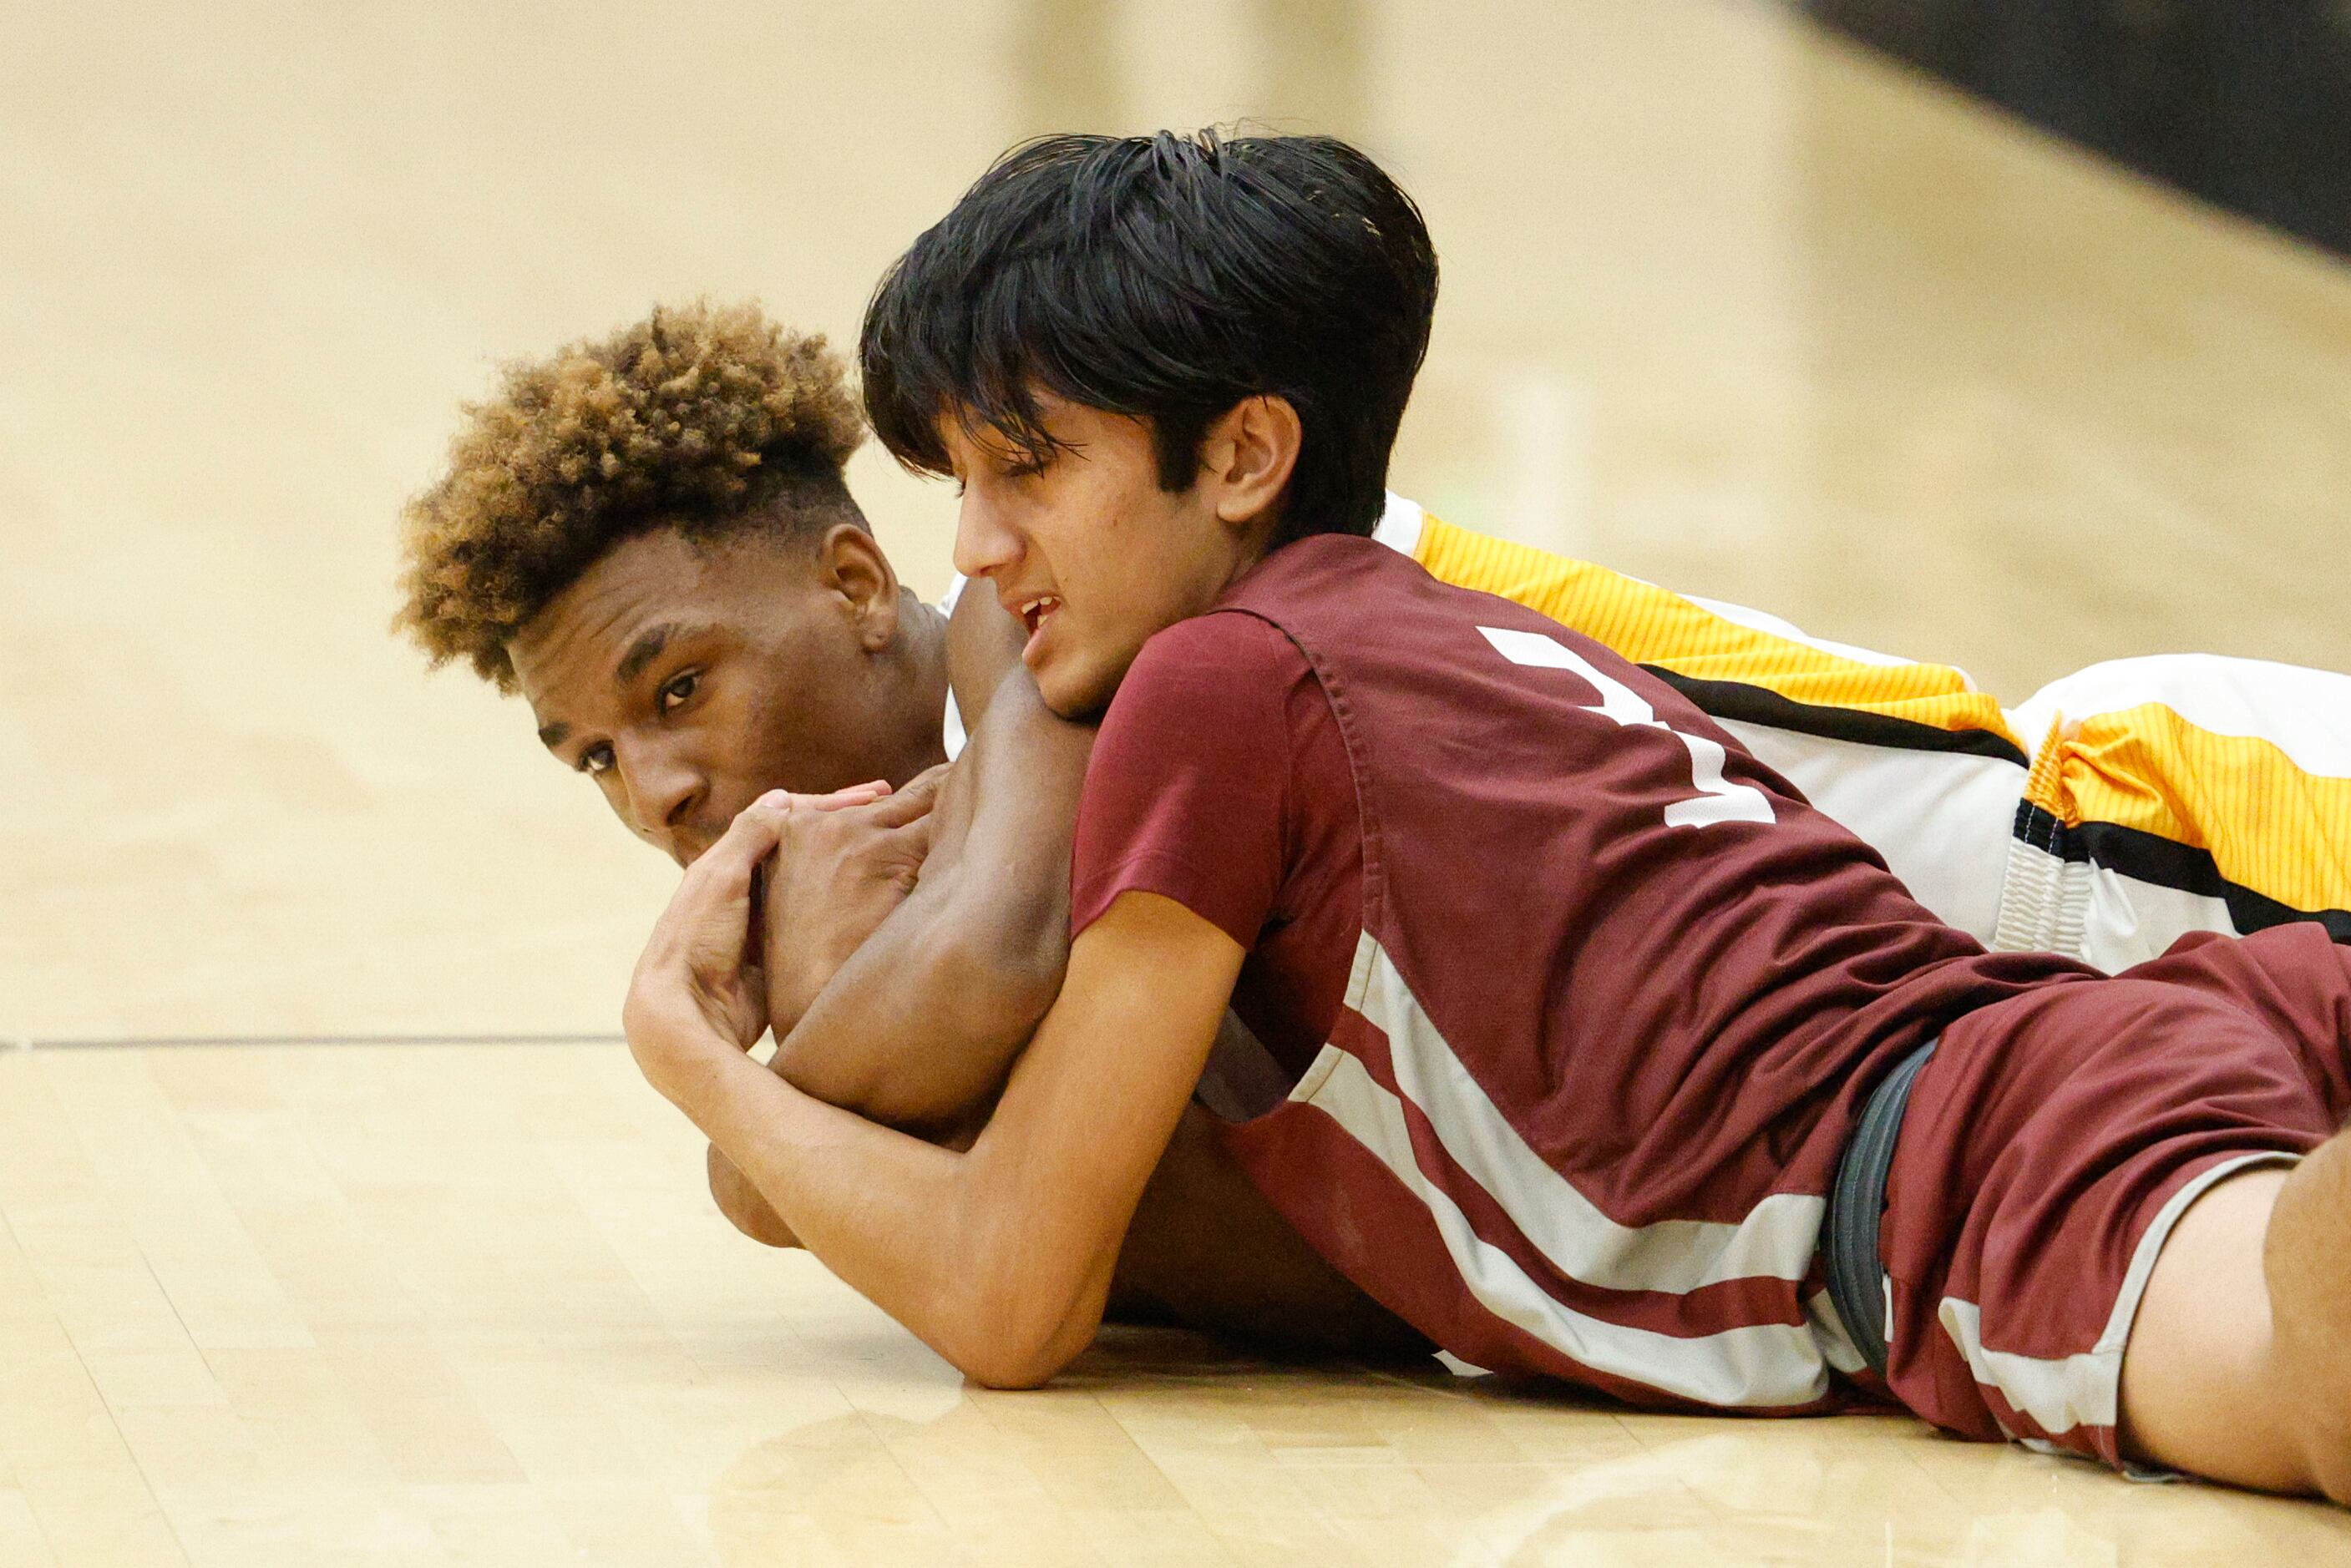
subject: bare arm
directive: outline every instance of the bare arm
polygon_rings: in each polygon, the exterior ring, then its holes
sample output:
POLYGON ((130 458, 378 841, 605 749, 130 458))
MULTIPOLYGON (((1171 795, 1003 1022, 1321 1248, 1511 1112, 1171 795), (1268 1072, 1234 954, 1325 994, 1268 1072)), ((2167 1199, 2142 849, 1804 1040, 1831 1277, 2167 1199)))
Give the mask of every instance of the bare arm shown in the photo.
POLYGON ((768 802, 751 808, 690 871, 642 959, 624 1014, 632 1050, 646 1078, 696 1122, 787 1222, 838 1273, 974 1378, 999 1386, 1041 1383, 1089 1342, 1105 1306, 1123 1235, 1200 1073, 1243 955, 1228 936, 1177 904, 1141 892, 1124 895, 1073 946, 1067 984, 1015 1069, 995 1114, 968 1153, 935 1147, 813 1100, 741 1054, 758 1025, 745 1007, 742 950, 752 869, 769 849, 783 813, 768 802))
MULTIPOLYGON (((1000 1084, 1059 990, 1068 953, 1067 901, 1071 835, 1092 732, 1048 715, 1018 659, 1025 630, 984 592, 965 595, 949 625, 950 664, 959 708, 973 741, 941 794, 921 883, 801 1016, 786 1016, 774 1065, 803 1093, 887 1120, 893 1112, 949 1147, 970 1148, 1000 1084), (892 1014, 882 1030, 862 1032, 875 1005, 892 1014)), ((1314 1253, 1232 1163, 1206 1113, 1194 1106, 1149 1179, 1118 1255, 1110 1303, 1114 1315, 1173 1319, 1275 1349, 1358 1355, 1426 1354, 1427 1344, 1314 1253)), ((771 1246, 797 1245, 799 1240, 749 1179, 714 1144, 709 1152, 710 1188, 720 1208, 743 1233, 771 1246)))
POLYGON ((985 722, 987 711, 1006 676, 1021 667, 1021 654, 1028 630, 981 586, 961 595, 946 627, 951 688, 967 734, 977 733, 985 722))
MULTIPOLYGON (((1047 712, 1024 670, 1005 676, 970 743, 943 788, 920 880, 914 890, 848 958, 797 1018, 782 1019, 773 1066, 789 1083, 819 1099, 894 1127, 936 1135, 981 1114, 1059 991, 1066 961, 1071 841, 1092 732, 1047 712)), ((771 929, 783 944, 829 914, 828 886, 793 881, 787 842, 769 884, 771 929)))
MULTIPOLYGON (((773 1064, 801 1092, 885 1119, 893 1114, 952 1148, 970 1148, 998 1089, 1060 987, 1066 957, 1069 837, 1092 734, 1046 716, 1024 670, 1014 668, 942 798, 933 855, 915 890, 787 1033, 773 1064), (885 1016, 869 1033, 869 1006, 885 1016)), ((1118 1255, 1111 1303, 1115 1315, 1169 1318, 1275 1348, 1368 1355, 1426 1352, 1427 1344, 1315 1254, 1234 1166, 1196 1106, 1152 1175, 1118 1255)), ((722 1212, 745 1234, 769 1246, 797 1246, 799 1239, 754 1182, 714 1143, 708 1156, 710 1189, 722 1212)))

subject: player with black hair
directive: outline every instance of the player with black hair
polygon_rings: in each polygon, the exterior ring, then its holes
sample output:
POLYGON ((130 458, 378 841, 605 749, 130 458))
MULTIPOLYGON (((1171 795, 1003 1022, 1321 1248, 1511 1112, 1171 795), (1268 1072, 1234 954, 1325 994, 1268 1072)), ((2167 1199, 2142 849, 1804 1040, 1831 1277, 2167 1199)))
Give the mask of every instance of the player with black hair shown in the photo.
MULTIPOLYGON (((1263 1042, 1267 1070, 1231 1090, 1224 1147, 1322 1255, 1389 1310, 1466 1360, 1575 1378, 1637 1400, 1783 1413, 1825 1407, 1841 1373, 1948 1427, 2351 1501, 2351 1344, 2334 1308, 2351 1282, 2351 1144, 2334 1135, 2351 1102, 2351 964, 2313 923, 2195 943, 2116 979, 2055 956, 1992 955, 1914 903, 1879 862, 1669 685, 1521 607, 1447 586, 1361 537, 1427 331, 1435 260, 1410 205, 1367 160, 1319 139, 1058 139, 1000 164, 893 272, 861 349, 877 422, 909 462, 949 471, 966 487, 957 559, 1025 623, 1024 662, 1054 712, 1105 714, 1080 804, 1068 976, 985 1129, 964 1151, 919 1143, 825 1105, 742 1060, 757 1032, 742 960, 756 867, 789 871, 805 812, 763 797, 693 867, 642 959, 626 1018, 637 1060, 831 1266, 974 1376, 1010 1385, 1044 1379, 1092 1338, 1130 1215, 1211 1058, 1228 996, 1263 1042), (1158 429, 1202 411, 1188 481, 1170 488, 1158 429), (1338 324, 1296 343, 1283 334, 1317 307, 1338 324)), ((820 930, 828 914, 815 883, 785 889, 777 918, 820 930)))

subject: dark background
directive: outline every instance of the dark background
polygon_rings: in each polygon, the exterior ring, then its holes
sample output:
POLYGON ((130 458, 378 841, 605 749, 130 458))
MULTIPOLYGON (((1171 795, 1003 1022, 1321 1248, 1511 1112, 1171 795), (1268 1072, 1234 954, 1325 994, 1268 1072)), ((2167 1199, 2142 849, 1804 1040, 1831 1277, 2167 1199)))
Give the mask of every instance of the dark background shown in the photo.
POLYGON ((1813 17, 1934 73, 2037 124, 2203 198, 2343 253, 2351 254, 2351 0, 1802 0, 1813 17))

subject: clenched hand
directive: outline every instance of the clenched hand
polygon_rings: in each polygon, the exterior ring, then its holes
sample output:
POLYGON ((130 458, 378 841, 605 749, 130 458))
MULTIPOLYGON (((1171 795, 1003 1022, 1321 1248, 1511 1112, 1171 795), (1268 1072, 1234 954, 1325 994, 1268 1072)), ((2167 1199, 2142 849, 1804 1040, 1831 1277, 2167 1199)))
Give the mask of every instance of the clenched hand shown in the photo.
POLYGON ((761 797, 738 815, 725 835, 688 867, 639 959, 622 1012, 624 1029, 639 1068, 658 1091, 680 1105, 710 1071, 716 1058, 747 1051, 767 1030, 767 982, 753 941, 753 888, 759 869, 797 819, 862 807, 887 796, 888 786, 878 783, 821 797, 797 796, 778 791, 761 797))
POLYGON ((894 794, 834 809, 793 812, 780 824, 764 882, 762 961, 766 975, 768 1016, 779 1040, 788 1033, 833 974, 914 889, 931 844, 931 812, 947 767, 943 763, 918 776, 894 794))

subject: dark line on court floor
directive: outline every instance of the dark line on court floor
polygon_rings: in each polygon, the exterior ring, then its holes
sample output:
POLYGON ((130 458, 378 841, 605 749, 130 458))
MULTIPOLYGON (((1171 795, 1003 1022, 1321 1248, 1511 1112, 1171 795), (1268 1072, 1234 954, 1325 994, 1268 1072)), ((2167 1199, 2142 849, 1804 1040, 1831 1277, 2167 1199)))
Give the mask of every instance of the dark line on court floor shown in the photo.
POLYGON ((567 1033, 516 1034, 468 1033, 446 1034, 232 1035, 52 1038, 12 1036, 0 1033, 0 1048, 82 1050, 158 1047, 256 1046, 484 1045, 606 1045, 625 1044, 625 1037, 619 1033, 567 1033))

